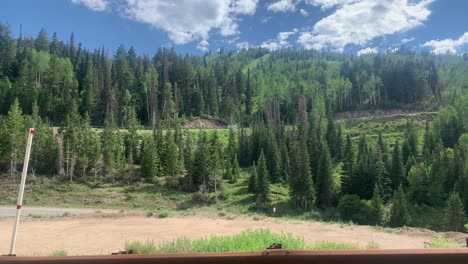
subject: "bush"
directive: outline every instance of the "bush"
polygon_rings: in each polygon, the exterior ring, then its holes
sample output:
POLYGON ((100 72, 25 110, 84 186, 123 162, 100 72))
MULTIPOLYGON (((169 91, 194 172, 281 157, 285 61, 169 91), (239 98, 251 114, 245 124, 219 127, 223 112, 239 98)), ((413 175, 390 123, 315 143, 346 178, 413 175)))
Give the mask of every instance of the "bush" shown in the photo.
POLYGON ((365 202, 361 201, 357 195, 345 195, 339 200, 338 209, 339 213, 342 220, 347 221, 351 221, 355 223, 362 224, 368 224, 368 216, 370 211, 370 207, 365 202))
POLYGON ((158 216, 160 218, 167 218, 169 215, 168 211, 164 210, 160 210, 162 211, 159 211, 158 216))

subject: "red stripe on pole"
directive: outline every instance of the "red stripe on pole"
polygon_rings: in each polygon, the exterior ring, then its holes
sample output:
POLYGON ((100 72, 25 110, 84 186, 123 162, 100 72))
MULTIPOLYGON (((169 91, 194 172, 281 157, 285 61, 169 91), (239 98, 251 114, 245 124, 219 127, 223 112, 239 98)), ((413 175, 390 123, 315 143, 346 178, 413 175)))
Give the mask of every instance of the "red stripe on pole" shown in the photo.
POLYGON ((22 208, 22 205, 17 205, 17 208, 18 210, 22 208))
POLYGON ((34 129, 30 129, 30 134, 34 134, 35 130, 34 132, 34 129))

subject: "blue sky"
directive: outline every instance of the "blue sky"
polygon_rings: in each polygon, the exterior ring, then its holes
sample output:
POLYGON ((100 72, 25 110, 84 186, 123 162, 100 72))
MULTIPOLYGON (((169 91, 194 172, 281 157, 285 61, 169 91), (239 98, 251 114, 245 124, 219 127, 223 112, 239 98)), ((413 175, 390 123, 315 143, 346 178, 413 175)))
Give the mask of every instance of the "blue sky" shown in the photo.
POLYGON ((23 28, 23 34, 35 37, 41 28, 45 28, 50 36, 56 31, 60 39, 67 41, 72 31, 75 35, 75 41, 83 43, 87 48, 92 49, 104 46, 112 53, 121 43, 127 47, 134 46, 138 53, 152 55, 160 46, 174 46, 178 52, 201 54, 208 50, 215 52, 220 48, 231 50, 260 46, 273 50, 284 47, 325 49, 341 52, 350 52, 362 54, 395 49, 403 44, 408 48, 416 50, 427 50, 437 53, 462 53, 468 50, 468 1, 462 0, 2 0, 0 6, 0 22, 9 23, 16 38, 19 33, 20 23, 23 28))

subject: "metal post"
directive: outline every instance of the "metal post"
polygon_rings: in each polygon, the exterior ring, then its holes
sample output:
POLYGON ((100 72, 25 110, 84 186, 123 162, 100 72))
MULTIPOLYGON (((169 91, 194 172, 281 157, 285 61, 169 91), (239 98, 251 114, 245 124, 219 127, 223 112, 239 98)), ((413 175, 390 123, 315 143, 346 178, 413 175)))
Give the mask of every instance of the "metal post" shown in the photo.
POLYGON ((16 241, 17 230, 18 228, 21 211, 25 184, 26 179, 29 160, 32 142, 33 137, 34 133, 34 128, 30 128, 29 133, 23 166, 22 176, 19 191, 17 203, 17 207, 16 220, 14 225, 9 254, 10 256, 14 256, 14 252, 16 241))

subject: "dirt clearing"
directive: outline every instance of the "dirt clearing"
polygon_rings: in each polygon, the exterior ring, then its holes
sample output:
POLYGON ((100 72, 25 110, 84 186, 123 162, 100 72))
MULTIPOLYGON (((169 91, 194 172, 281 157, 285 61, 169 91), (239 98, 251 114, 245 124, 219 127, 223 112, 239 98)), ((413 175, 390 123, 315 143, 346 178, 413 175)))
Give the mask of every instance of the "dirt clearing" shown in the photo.
MULTIPOLYGON (((296 236, 304 237, 306 242, 312 243, 318 240, 326 240, 340 242, 355 243, 364 248, 370 240, 375 241, 384 249, 403 249, 424 248, 424 242, 429 242, 436 236, 436 232, 412 232, 408 230, 401 231, 401 235, 383 231, 367 226, 341 226, 337 224, 331 224, 266 218, 258 221, 242 217, 232 220, 203 216, 180 216, 162 219, 140 215, 98 214, 67 217, 62 218, 26 219, 20 223, 16 251, 18 255, 40 255, 49 254, 56 250, 66 250, 69 255, 85 255, 108 254, 123 249, 125 241, 132 240, 151 240, 158 243, 184 236, 195 239, 215 235, 234 235, 248 228, 255 229, 267 228, 274 232, 289 232, 296 236)), ((10 218, 2 218, 0 222, 0 253, 7 253, 14 219, 10 218)))

